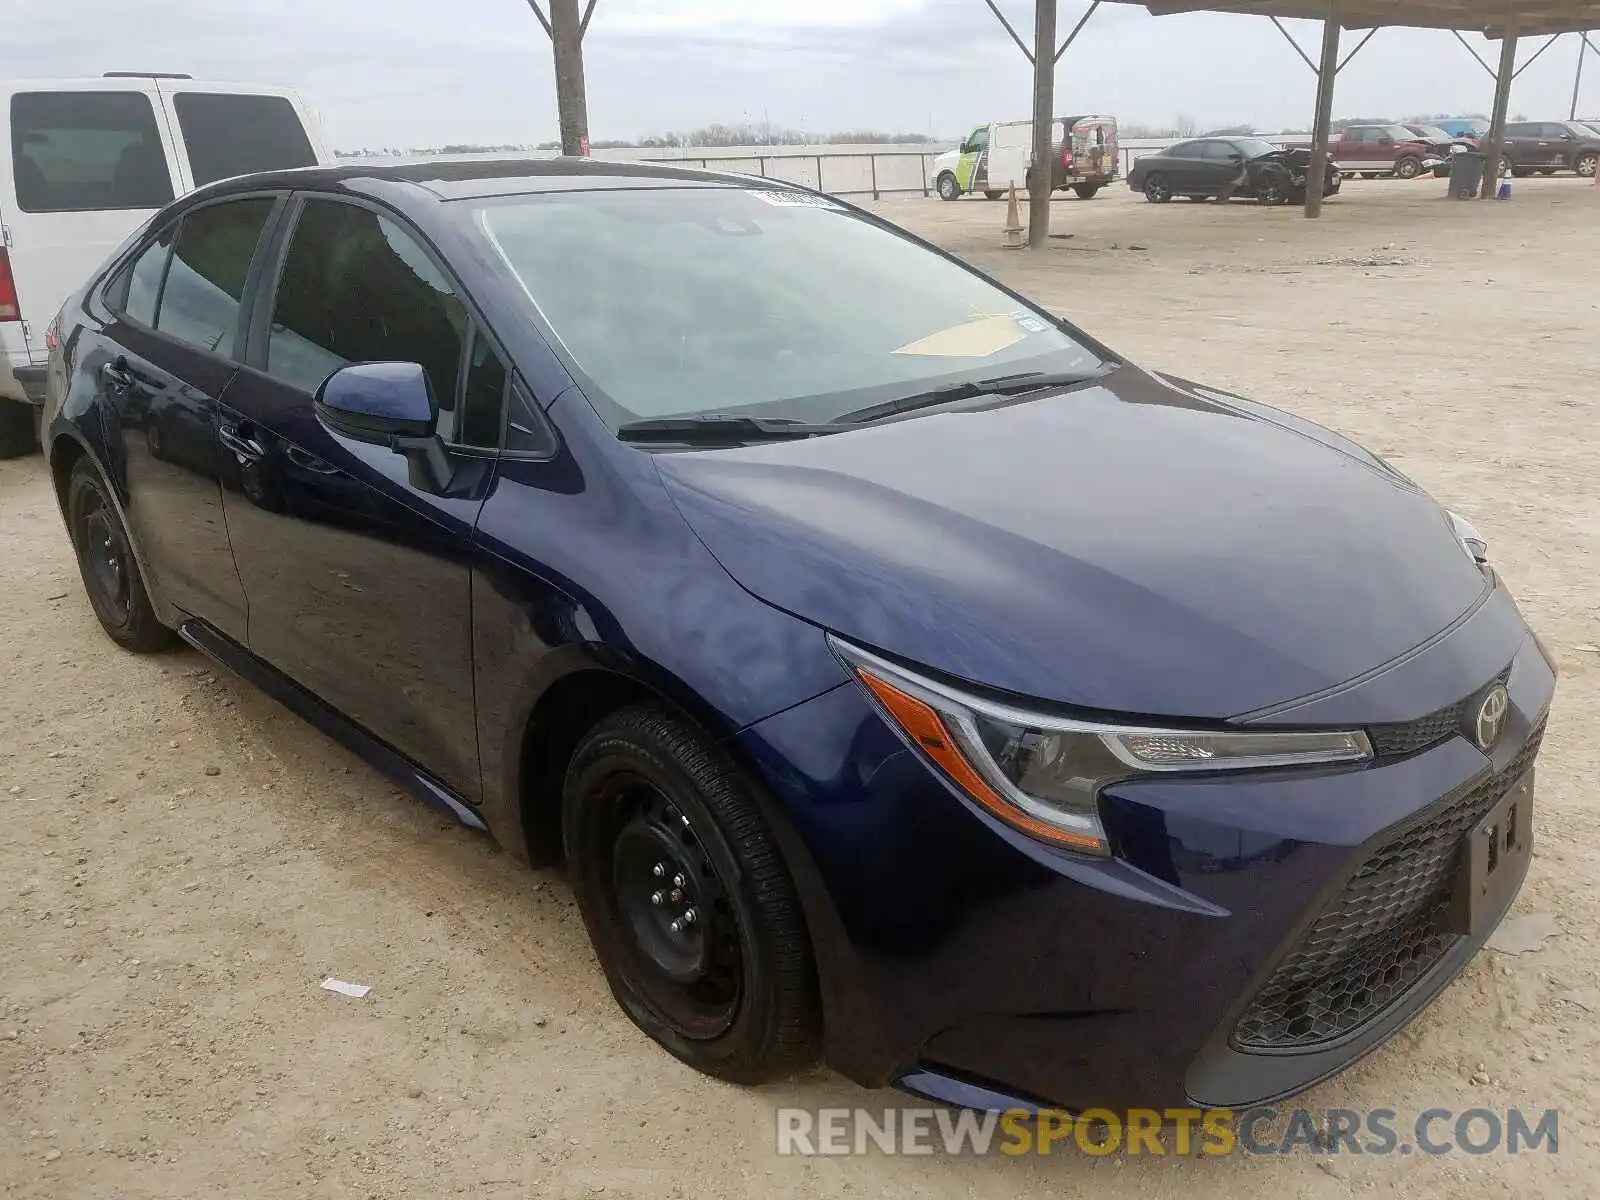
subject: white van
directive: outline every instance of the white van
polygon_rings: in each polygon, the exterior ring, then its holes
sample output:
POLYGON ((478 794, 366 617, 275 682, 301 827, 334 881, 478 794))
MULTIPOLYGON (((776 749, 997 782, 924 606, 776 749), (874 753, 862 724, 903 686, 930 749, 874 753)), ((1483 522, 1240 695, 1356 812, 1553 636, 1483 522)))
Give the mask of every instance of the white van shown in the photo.
POLYGON ((37 407, 43 400, 47 328, 71 292, 156 211, 180 195, 219 179, 261 170, 311 166, 332 161, 304 104, 286 89, 197 81, 182 75, 115 73, 96 79, 0 82, 0 107, 9 136, 0 149, 0 458, 28 453, 36 446, 37 407))

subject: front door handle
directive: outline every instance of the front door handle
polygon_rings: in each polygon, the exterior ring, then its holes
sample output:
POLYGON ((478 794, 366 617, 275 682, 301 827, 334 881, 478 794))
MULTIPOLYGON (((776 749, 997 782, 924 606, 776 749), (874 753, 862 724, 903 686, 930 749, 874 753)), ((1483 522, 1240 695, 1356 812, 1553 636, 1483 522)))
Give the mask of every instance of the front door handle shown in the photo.
POLYGON ((127 368, 125 359, 120 358, 113 362, 107 362, 100 367, 100 376, 107 387, 112 391, 123 392, 131 389, 137 381, 127 368))
POLYGON ((265 451, 259 442, 243 433, 238 427, 226 424, 219 427, 218 436, 223 446, 233 454, 241 466, 260 462, 265 456, 265 451))

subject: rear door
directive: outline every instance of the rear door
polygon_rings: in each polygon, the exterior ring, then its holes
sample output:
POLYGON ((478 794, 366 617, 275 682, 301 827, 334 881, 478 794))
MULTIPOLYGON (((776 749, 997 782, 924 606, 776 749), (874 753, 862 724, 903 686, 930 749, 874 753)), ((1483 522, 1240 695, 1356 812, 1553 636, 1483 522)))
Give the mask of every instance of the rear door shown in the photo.
POLYGON ((1206 179, 1207 165, 1204 158, 1204 143, 1192 141, 1175 145, 1148 160, 1146 176, 1157 173, 1165 174, 1175 193, 1210 194, 1206 179))
POLYGON ((13 273, 24 321, 22 333, 29 358, 36 363, 44 362, 44 327, 68 297, 140 226, 175 197, 175 152, 151 83, 124 79, 76 81, 69 89, 21 86, 7 97, 9 172, 1 173, 0 203, 13 273))
POLYGON ((495 467, 506 380, 501 358, 479 337, 460 290, 414 229, 388 211, 342 197, 304 196, 252 325, 246 366, 223 397, 222 440, 238 469, 238 486, 224 491, 228 528, 248 601, 250 650, 469 800, 480 794, 472 676, 470 580, 471 534, 495 467), (389 449, 337 435, 315 417, 314 395, 330 373, 351 362, 386 360, 420 362, 427 373, 456 477, 442 495, 413 487, 405 458, 389 449))
POLYGON ((125 489, 125 513, 155 586, 167 602, 242 641, 247 632, 245 597, 233 558, 221 498, 222 463, 217 445, 218 401, 238 369, 242 299, 264 232, 275 220, 283 199, 272 194, 229 199, 195 208, 136 248, 103 295, 111 319, 102 330, 85 330, 89 341, 75 356, 97 396, 107 443, 108 467, 125 489))
POLYGON ((174 130, 180 176, 186 191, 217 180, 262 171, 310 167, 329 160, 314 121, 294 93, 283 90, 162 79, 155 83, 174 130))
POLYGON ((1506 124, 1503 139, 1503 153, 1507 154, 1518 168, 1526 166, 1537 166, 1548 152, 1547 148, 1542 148, 1540 142, 1546 140, 1540 137, 1541 123, 1522 122, 1506 124))

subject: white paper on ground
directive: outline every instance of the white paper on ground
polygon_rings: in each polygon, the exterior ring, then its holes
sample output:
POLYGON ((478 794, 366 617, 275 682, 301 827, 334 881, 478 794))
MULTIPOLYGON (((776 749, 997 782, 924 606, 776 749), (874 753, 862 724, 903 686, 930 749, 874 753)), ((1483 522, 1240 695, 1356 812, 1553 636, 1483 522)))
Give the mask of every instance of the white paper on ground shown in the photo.
POLYGON ((356 984, 331 978, 327 978, 320 985, 323 989, 353 998, 364 998, 371 990, 369 985, 356 984))

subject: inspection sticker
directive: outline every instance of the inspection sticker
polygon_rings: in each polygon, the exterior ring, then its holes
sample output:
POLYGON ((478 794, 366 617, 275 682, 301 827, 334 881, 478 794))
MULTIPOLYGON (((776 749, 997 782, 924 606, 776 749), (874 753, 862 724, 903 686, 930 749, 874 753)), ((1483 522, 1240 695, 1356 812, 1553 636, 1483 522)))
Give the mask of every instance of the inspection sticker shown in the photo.
POLYGON ((746 189, 747 194, 773 206, 786 207, 808 207, 836 210, 842 207, 829 197, 802 192, 795 192, 773 189, 746 189))

